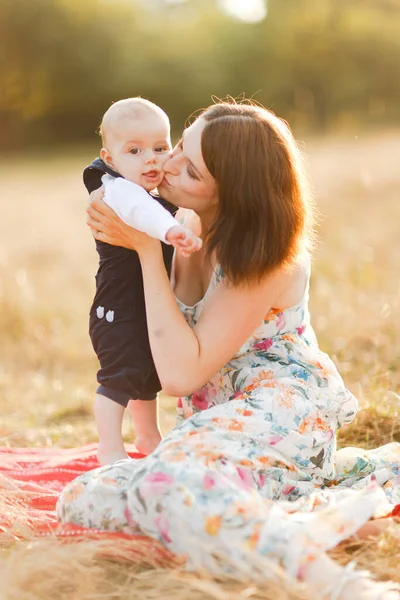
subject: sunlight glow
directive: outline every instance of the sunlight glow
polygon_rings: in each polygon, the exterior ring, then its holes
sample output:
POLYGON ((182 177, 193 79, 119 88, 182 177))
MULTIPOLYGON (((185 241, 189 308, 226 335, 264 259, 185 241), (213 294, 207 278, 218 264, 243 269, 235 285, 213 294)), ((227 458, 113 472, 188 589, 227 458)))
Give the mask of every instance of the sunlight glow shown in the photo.
POLYGON ((267 0, 219 0, 219 4, 224 11, 241 20, 250 23, 254 23, 263 20, 267 15, 267 0))

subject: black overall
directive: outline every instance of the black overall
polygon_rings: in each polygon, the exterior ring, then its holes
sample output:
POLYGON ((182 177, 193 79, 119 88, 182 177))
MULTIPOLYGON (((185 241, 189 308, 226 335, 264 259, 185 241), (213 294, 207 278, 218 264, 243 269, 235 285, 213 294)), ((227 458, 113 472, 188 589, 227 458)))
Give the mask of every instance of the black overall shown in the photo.
MULTIPOLYGON (((160 390, 160 383, 152 357, 148 336, 142 273, 138 255, 135 251, 110 245, 96 240, 96 248, 99 255, 99 268, 96 275, 96 292, 90 312, 89 329, 92 344, 100 363, 100 369, 97 374, 98 387, 96 392, 126 407, 130 399, 152 400, 160 390)), ((121 176, 106 165, 101 159, 97 158, 92 164, 84 169, 83 176, 84 183, 89 193, 99 188, 102 184, 101 177, 106 173, 115 177, 121 176)), ((170 274, 173 250, 171 245, 162 244, 163 254, 166 271, 170 274)), ((174 216, 178 208, 156 196, 157 201, 174 216)))

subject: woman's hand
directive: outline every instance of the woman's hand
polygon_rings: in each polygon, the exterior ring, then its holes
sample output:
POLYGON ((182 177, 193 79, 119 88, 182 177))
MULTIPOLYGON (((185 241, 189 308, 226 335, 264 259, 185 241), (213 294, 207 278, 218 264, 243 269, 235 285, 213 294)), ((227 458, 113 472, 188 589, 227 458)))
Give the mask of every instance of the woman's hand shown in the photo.
POLYGON ((104 193, 104 188, 102 187, 90 194, 90 203, 87 209, 88 218, 87 223, 91 229, 95 239, 115 246, 120 246, 137 251, 139 255, 156 245, 157 247, 160 243, 146 234, 138 231, 125 224, 111 208, 107 206, 103 199, 104 193))

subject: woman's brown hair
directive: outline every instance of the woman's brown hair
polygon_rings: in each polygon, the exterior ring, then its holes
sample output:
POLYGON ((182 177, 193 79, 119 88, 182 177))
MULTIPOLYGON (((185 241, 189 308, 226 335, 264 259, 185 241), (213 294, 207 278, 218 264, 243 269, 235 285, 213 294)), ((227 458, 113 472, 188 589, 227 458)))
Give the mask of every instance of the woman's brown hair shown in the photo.
POLYGON ((200 115, 206 121, 201 140, 203 158, 218 187, 219 207, 217 217, 209 232, 207 239, 208 254, 216 250, 218 262, 231 282, 236 285, 259 279, 281 265, 289 265, 297 255, 300 245, 309 239, 312 233, 312 206, 303 172, 300 153, 288 126, 268 110, 249 101, 238 103, 231 101, 214 104, 200 115))

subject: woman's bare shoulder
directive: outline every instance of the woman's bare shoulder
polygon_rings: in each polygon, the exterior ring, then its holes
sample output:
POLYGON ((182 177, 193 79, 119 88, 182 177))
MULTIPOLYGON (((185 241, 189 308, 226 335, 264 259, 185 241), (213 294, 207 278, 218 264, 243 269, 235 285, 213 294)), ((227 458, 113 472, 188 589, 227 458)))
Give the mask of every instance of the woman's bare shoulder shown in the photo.
POLYGON ((300 253, 291 266, 280 269, 279 272, 278 277, 280 285, 282 291, 276 301, 278 305, 273 308, 288 308, 300 302, 303 297, 306 290, 310 274, 310 257, 308 252, 306 251, 300 253))

